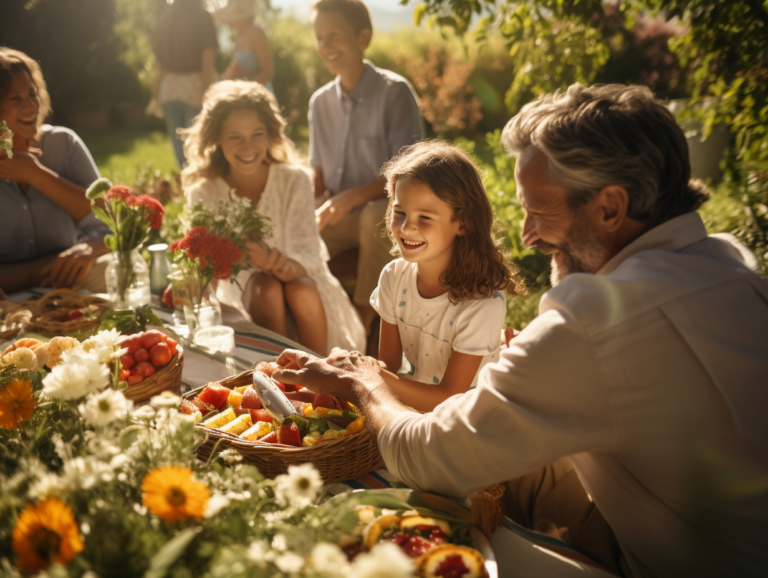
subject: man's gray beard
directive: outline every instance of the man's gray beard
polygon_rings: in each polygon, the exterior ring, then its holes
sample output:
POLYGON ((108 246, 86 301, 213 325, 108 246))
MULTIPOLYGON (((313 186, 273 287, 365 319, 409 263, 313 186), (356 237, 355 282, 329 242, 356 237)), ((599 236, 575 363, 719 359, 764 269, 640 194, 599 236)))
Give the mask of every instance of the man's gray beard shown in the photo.
POLYGON ((564 243, 558 247, 563 267, 558 266, 553 255, 551 265, 550 283, 554 288, 567 274, 580 272, 587 273, 595 273, 604 262, 607 251, 605 247, 601 245, 599 238, 596 232, 584 224, 584 222, 577 218, 567 234, 564 243))

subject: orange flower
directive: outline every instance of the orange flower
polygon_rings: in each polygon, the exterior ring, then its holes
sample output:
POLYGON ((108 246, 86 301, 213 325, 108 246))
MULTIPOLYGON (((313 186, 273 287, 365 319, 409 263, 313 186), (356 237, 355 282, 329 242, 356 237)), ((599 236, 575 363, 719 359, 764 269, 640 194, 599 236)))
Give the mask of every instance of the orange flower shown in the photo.
POLYGON ((12 379, 4 389, 0 390, 0 426, 10 430, 15 428, 18 422, 30 419, 33 413, 37 403, 33 396, 33 391, 31 382, 26 380, 16 379, 12 379))
POLYGON ((23 572, 36 573, 47 569, 53 561, 65 567, 79 551, 83 551, 84 545, 79 533, 77 524, 70 508, 58 499, 50 498, 35 505, 29 504, 19 517, 14 528, 12 536, 12 547, 16 557, 16 564, 23 572))
POLYGON ((203 517, 210 495, 209 491, 203 483, 194 480, 192 471, 188 468, 177 466, 170 466, 156 469, 147 474, 142 483, 142 502, 151 512, 167 522, 175 522, 190 518, 198 520, 203 517))

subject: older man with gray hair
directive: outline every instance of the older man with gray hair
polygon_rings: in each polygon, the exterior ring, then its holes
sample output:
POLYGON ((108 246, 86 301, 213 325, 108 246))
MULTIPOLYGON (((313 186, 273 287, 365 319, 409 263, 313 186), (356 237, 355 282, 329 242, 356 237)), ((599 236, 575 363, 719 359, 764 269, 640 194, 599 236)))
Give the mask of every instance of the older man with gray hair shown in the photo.
POLYGON ((729 235, 708 235, 696 210, 708 197, 704 188, 691 182, 687 144, 673 116, 645 87, 572 85, 564 94, 547 95, 525 106, 506 126, 503 137, 509 151, 518 157, 515 171, 518 197, 525 211, 524 243, 552 256, 552 289, 541 298, 539 316, 508 345, 499 362, 483 369, 476 389, 447 400, 430 414, 420 414, 401 404, 378 374, 374 360, 338 350, 326 362, 298 352, 285 352, 277 379, 346 398, 360 406, 390 471, 412 487, 464 495, 494 483, 507 483, 506 510, 519 524, 566 540, 617 573, 626 576, 763 575, 768 562, 768 287, 755 273, 755 257, 729 235))

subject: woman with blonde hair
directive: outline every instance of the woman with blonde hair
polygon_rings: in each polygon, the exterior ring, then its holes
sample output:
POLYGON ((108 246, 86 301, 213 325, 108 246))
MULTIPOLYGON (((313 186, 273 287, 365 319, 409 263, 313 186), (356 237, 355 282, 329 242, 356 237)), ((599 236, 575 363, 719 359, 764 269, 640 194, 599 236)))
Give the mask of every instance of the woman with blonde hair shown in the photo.
POLYGON ((43 124, 51 110, 50 99, 40 67, 36 61, 21 51, 0 47, 0 121, 4 121, 13 133, 11 156, 0 150, 0 299, 4 291, 10 293, 36 286, 83 288, 96 292, 105 290, 104 272, 109 259, 103 239, 110 230, 93 215, 84 191, 100 174, 83 141, 71 129, 43 124))
POLYGON ((192 207, 199 202, 213 210, 221 200, 227 202, 231 190, 238 196, 250 199, 258 213, 271 219, 273 231, 271 239, 247 243, 244 257, 251 266, 237 276, 242 292, 236 284, 219 282, 216 290, 219 300, 236 308, 248 319, 279 334, 294 338, 307 347, 324 355, 333 347, 364 350, 365 336, 361 321, 339 282, 331 275, 327 266, 328 254, 315 225, 313 197, 310 178, 305 169, 297 165, 292 144, 284 135, 285 122, 279 113, 275 99, 265 87, 255 82, 225 81, 213 85, 205 95, 202 111, 186 134, 185 153, 189 163, 181 176, 188 202, 192 207))

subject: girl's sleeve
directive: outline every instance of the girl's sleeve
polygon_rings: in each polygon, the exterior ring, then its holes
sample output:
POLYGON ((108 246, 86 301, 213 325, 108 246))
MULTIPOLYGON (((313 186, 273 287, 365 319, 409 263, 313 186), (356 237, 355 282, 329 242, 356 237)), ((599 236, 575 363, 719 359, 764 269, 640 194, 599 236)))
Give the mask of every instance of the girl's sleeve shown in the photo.
POLYGON ((393 297, 397 280, 396 268, 397 260, 391 262, 382 270, 377 288, 373 292, 370 299, 370 304, 374 308, 384 321, 393 325, 397 324, 394 301, 393 297))
POLYGON ((501 332, 503 328, 506 314, 506 306, 505 295, 503 291, 496 291, 491 298, 473 301, 464 307, 456 320, 457 328, 452 345, 453 350, 462 353, 473 355, 483 356, 495 353, 501 346, 501 332))
MULTIPOLYGON (((287 257, 300 263, 308 272, 322 270, 322 265, 327 259, 315 219, 314 206, 314 198, 312 193, 310 176, 303 170, 298 168, 288 173, 289 177, 280 185, 286 188, 281 194, 288 196, 285 218, 286 239, 284 253, 287 257)), ((268 238, 266 244, 271 244, 268 238)))

